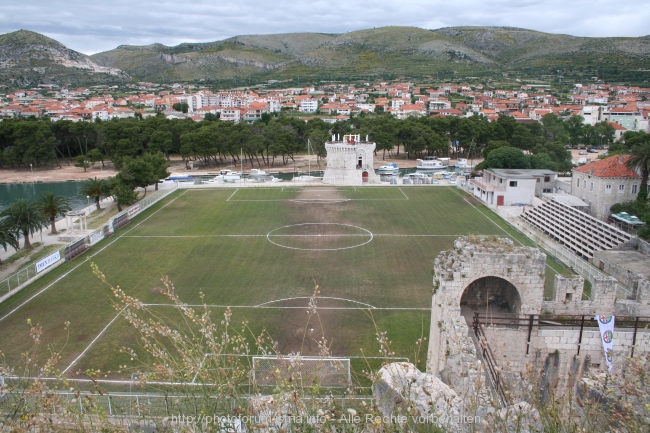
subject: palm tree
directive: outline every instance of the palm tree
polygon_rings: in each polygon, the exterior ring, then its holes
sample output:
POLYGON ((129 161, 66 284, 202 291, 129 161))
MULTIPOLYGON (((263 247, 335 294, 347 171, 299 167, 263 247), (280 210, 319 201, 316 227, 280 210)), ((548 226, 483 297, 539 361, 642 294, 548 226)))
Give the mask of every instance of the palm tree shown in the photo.
POLYGON ((639 171, 641 176, 641 183, 637 200, 642 203, 645 204, 648 198, 648 184, 650 168, 650 134, 642 133, 637 133, 628 140, 626 138, 626 143, 631 144, 631 156, 626 162, 627 166, 639 171))
POLYGON ((10 246, 17 250, 19 246, 18 239, 15 229, 13 229, 9 223, 8 219, 5 216, 0 219, 0 247, 1 245, 6 252, 7 250, 7 246, 10 246))
POLYGON ((71 210, 71 207, 65 197, 56 195, 52 192, 44 192, 39 199, 39 204, 45 217, 49 219, 51 226, 51 234, 56 234, 57 232, 55 225, 56 218, 66 212, 71 210))
POLYGON ((93 178, 90 178, 81 185, 80 190, 80 194, 89 197, 93 198, 96 204, 97 210, 101 210, 100 203, 101 198, 109 194, 109 189, 105 180, 99 179, 97 177, 93 178))
POLYGON ((24 248, 31 248, 29 236, 33 233, 39 230, 46 224, 46 220, 37 202, 29 202, 24 199, 17 199, 12 205, 0 213, 0 217, 5 217, 10 228, 23 234, 24 240, 24 248))

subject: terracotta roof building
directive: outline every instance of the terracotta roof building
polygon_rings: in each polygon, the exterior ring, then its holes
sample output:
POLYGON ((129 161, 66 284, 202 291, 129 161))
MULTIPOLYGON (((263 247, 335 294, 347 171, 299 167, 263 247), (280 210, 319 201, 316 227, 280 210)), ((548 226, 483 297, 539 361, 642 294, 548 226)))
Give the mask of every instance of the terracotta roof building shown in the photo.
POLYGON ((610 213, 611 206, 617 203, 629 202, 637 198, 640 185, 640 176, 636 171, 626 166, 625 163, 631 155, 614 155, 607 158, 576 167, 572 170, 572 195, 576 196, 589 204, 589 210, 592 215, 598 218, 607 219, 610 213))

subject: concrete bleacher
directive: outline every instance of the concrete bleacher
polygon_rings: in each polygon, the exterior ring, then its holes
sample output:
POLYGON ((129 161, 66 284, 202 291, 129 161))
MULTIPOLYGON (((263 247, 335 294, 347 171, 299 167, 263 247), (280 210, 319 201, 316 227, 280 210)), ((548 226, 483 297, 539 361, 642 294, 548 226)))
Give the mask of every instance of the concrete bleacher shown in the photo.
POLYGON ((587 260, 593 259, 594 252, 613 249, 631 240, 632 236, 625 232, 580 210, 581 206, 574 206, 571 202, 556 196, 549 196, 544 199, 541 205, 533 207, 526 207, 521 217, 525 221, 571 250, 577 255, 587 260))

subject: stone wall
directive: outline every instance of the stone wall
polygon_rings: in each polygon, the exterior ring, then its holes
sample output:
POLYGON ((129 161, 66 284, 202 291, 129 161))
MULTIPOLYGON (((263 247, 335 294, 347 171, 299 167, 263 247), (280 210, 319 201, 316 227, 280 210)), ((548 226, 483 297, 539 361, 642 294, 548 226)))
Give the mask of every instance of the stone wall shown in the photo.
POLYGON ((497 277, 516 287, 520 299, 519 314, 539 314, 542 306, 545 274, 545 256, 537 249, 529 247, 515 247, 510 239, 462 237, 456 240, 453 250, 441 252, 434 262, 433 295, 427 371, 436 374, 445 369, 447 357, 459 353, 467 342, 468 330, 465 318, 461 314, 460 302, 464 292, 475 281, 485 277, 497 277))
MULTIPOLYGON (((515 397, 523 398, 521 389, 517 393, 519 377, 524 377, 533 382, 541 380, 543 375, 549 375, 549 367, 551 371, 553 393, 561 394, 573 383, 581 377, 586 367, 606 371, 607 367, 600 335, 598 328, 584 328, 581 341, 579 326, 571 329, 550 327, 542 328, 535 327, 531 336, 530 346, 526 354, 528 328, 511 329, 486 326, 484 330, 493 352, 499 363, 500 368, 505 378, 511 378, 509 385, 514 391, 515 397), (552 357, 553 364, 550 368, 547 364, 552 357)), ((614 329, 614 339, 613 373, 622 366, 628 356, 642 356, 650 350, 650 330, 644 329, 637 330, 634 351, 632 351, 634 335, 633 329, 614 329)))
POLYGON ((616 280, 611 278, 594 279, 591 289, 591 294, 588 299, 583 299, 584 283, 584 278, 580 276, 568 277, 556 275, 554 282, 554 292, 552 300, 542 302, 542 314, 594 315, 597 314, 619 314, 616 309, 616 280))
MULTIPOLYGON (((584 315, 586 320, 592 320, 594 315, 643 316, 650 298, 650 284, 640 284, 636 296, 645 302, 616 299, 617 281, 610 277, 595 279, 592 283, 590 298, 583 300, 584 280, 581 276, 571 277, 555 276, 553 300, 543 301, 546 256, 535 248, 515 246, 509 239, 461 237, 456 240, 453 249, 441 252, 434 261, 433 289, 427 372, 441 377, 461 393, 475 375, 472 365, 478 363, 468 312, 460 308, 463 296, 476 282, 489 277, 489 281, 503 281, 513 285, 520 299, 518 315, 554 314, 559 315, 584 315)), ((578 351, 580 327, 535 326, 529 331, 527 326, 494 327, 487 325, 485 335, 504 379, 510 378, 514 390, 521 385, 521 376, 527 374, 543 376, 543 392, 563 392, 569 384, 580 378, 587 366, 606 369, 602 345, 598 329, 593 327, 583 328, 582 340, 578 351)), ((615 368, 620 361, 632 353, 633 330, 619 327, 615 331, 615 368)), ((636 355, 650 351, 650 330, 640 328, 637 332, 636 355)), ((476 284, 477 293, 472 293, 470 297, 494 294, 496 289, 485 284, 476 284)), ((516 391, 524 395, 527 391, 522 388, 516 391)))

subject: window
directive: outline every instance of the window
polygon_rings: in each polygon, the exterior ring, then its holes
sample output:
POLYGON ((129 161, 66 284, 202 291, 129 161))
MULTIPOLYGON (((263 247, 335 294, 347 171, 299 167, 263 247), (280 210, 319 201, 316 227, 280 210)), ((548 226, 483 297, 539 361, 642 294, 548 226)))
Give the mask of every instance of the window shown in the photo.
POLYGON ((625 192, 625 184, 620 184, 618 188, 618 193, 620 194, 625 192))
POLYGON ((544 182, 550 182, 551 179, 550 176, 545 176, 544 178, 544 182))
POLYGON ((594 184, 592 181, 590 184, 590 191, 593 191, 594 185, 594 184))
POLYGON ((605 187, 605 193, 607 194, 611 193, 612 189, 612 185, 611 184, 607 184, 605 187))
POLYGON ((638 185, 634 184, 633 186, 632 184, 632 193, 635 194, 637 193, 637 189, 638 185))
POLYGON ((517 187, 517 181, 510 181, 509 184, 510 187, 517 187))

